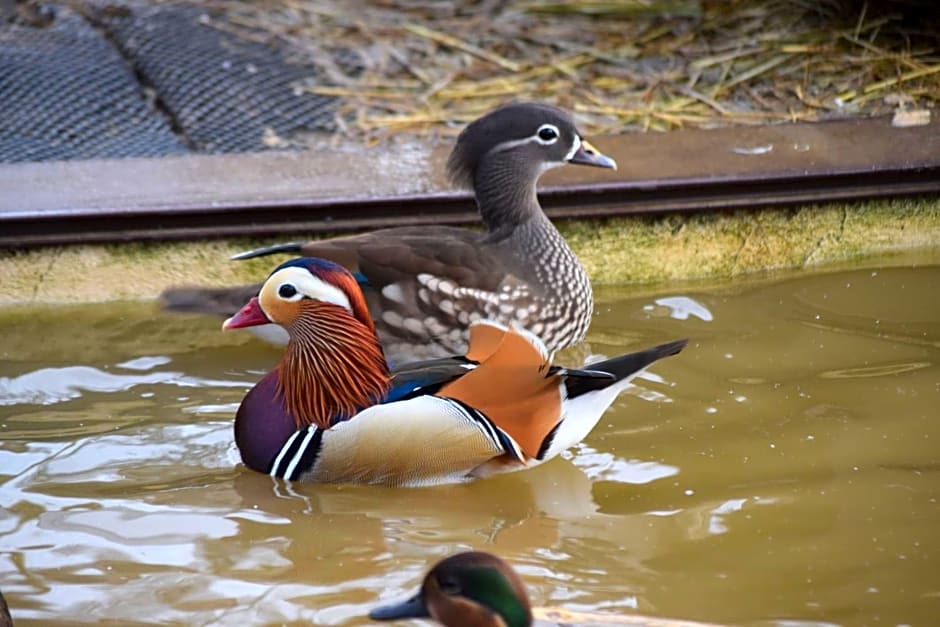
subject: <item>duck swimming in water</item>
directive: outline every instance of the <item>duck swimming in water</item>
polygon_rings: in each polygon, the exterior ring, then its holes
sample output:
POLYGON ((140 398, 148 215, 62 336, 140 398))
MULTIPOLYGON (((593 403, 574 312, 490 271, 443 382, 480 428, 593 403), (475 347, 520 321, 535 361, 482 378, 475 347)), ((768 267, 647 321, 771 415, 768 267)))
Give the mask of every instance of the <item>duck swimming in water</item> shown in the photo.
POLYGON ((282 264, 270 275, 257 296, 223 324, 224 330, 273 323, 283 326, 290 338, 280 363, 247 393, 236 414, 235 437, 243 462, 252 469, 293 480, 414 486, 458 481, 535 466, 584 439, 632 376, 658 359, 678 353, 686 344, 685 339, 593 364, 588 371, 552 367, 548 350, 535 335, 516 326, 483 321, 471 326, 469 348, 466 355, 414 363, 389 371, 363 294, 354 276, 336 263, 316 258, 300 258, 282 264))

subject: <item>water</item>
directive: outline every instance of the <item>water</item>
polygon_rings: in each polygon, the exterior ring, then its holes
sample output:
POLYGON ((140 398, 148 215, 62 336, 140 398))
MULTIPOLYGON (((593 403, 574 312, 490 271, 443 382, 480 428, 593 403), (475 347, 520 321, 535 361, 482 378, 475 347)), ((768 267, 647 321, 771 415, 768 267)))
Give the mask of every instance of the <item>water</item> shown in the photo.
POLYGON ((598 313, 589 337, 591 353, 609 355, 680 337, 693 338, 683 354, 663 361, 619 399, 582 446, 543 467, 477 483, 421 489, 288 485, 241 468, 233 442, 231 418, 244 392, 279 356, 242 333, 221 333, 215 320, 168 316, 146 304, 0 309, 0 585, 19 625, 122 624, 252 625, 269 623, 364 624, 363 615, 375 604, 410 594, 429 563, 471 546, 501 554, 520 569, 536 604, 584 612, 629 613, 755 625, 864 624, 932 624, 940 609, 940 266, 907 266, 784 276, 689 288, 599 290, 598 313))

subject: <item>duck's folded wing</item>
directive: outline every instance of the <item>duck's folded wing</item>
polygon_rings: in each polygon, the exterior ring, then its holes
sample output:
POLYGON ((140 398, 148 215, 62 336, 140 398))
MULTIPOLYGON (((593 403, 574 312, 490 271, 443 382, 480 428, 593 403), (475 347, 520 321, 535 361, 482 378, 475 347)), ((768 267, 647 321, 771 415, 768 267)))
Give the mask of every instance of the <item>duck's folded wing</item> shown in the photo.
POLYGON ((438 226, 437 230, 395 229, 347 238, 341 251, 334 250, 339 239, 309 245, 309 252, 329 258, 343 252, 341 263, 363 277, 368 289, 364 290, 383 345, 395 352, 424 356, 440 356, 466 351, 466 329, 472 321, 496 317, 509 319, 519 311, 524 317, 531 316, 529 309, 536 297, 527 281, 516 273, 525 269, 514 259, 506 259, 506 252, 486 243, 478 232, 438 226), (398 344, 427 347, 425 351, 398 349, 398 344))
POLYGON ((434 394, 445 384, 464 375, 475 367, 476 363, 470 361, 464 357, 454 356, 413 362, 395 367, 391 373, 391 383, 389 391, 384 402, 390 402, 408 399, 419 395, 434 394))
POLYGON ((343 237, 311 242, 302 247, 303 254, 331 259, 366 277, 371 287, 380 291, 385 286, 405 280, 413 281, 418 274, 427 273, 457 281, 461 284, 484 288, 499 285, 501 266, 481 245, 481 233, 467 229, 441 226, 433 227, 400 227, 343 237))
MULTIPOLYGON (((481 362, 490 358, 501 345, 508 327, 490 321, 482 321, 472 324, 469 331, 469 347, 465 356, 453 356, 412 362, 393 368, 390 390, 384 402, 390 402, 412 398, 418 395, 435 394, 445 385, 473 371, 481 362)), ((551 366, 545 376, 563 375, 570 378, 602 379, 606 381, 612 381, 615 375, 602 371, 570 369, 557 366, 551 366)), ((533 362, 534 371, 539 371, 541 362, 533 362)), ((536 359, 542 359, 541 355, 536 352, 536 359)))
POLYGON ((430 396, 421 396, 409 400, 373 406, 361 412, 351 419, 324 430, 309 427, 298 432, 284 445, 271 470, 272 475, 312 482, 375 484, 394 486, 415 486, 464 481, 480 466, 505 455, 509 460, 521 458, 517 445, 483 414, 453 399, 430 396))

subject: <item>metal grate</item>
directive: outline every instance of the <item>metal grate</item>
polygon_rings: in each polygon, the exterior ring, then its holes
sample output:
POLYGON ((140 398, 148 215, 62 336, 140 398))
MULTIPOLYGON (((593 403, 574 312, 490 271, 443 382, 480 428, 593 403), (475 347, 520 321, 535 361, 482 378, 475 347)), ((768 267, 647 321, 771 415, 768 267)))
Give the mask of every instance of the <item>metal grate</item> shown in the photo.
MULTIPOLYGON (((109 5, 108 10, 79 15, 64 7, 52 5, 55 17, 49 27, 12 23, 0 24, 0 162, 171 155, 190 152, 209 153, 242 152, 289 148, 302 145, 306 133, 333 130, 337 98, 308 93, 301 87, 318 79, 318 69, 310 63, 295 62, 284 47, 249 40, 225 29, 224 16, 212 16, 203 8, 190 4, 109 5)), ((336 63, 354 73, 358 55, 346 53, 336 63)))
POLYGON ((114 47, 80 16, 61 10, 53 24, 46 27, 10 24, 0 26, 0 161, 11 162, 102 157, 157 156, 185 153, 187 149, 174 134, 164 118, 155 114, 145 100, 132 70, 114 47))
POLYGON ((203 7, 162 4, 135 9, 123 15, 112 15, 101 21, 114 41, 133 62, 142 78, 152 87, 182 133, 199 152, 242 152, 289 145, 296 135, 318 130, 332 130, 336 99, 302 91, 303 84, 309 84, 320 74, 315 66, 290 63, 279 48, 248 40, 213 26, 217 19, 224 27, 224 17, 213 18, 203 7))

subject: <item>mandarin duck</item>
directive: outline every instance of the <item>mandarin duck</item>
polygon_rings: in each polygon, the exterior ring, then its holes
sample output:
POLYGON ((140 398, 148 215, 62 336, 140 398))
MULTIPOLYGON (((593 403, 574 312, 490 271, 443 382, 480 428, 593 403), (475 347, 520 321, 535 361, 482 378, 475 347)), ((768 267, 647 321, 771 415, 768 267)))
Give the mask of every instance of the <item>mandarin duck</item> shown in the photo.
POLYGON ((301 258, 282 263, 263 284, 258 295, 222 325, 225 330, 274 323, 285 329, 290 338, 279 364, 247 393, 235 415, 235 440, 243 461, 251 469, 291 480, 412 486, 461 481, 540 464, 585 438, 629 378, 658 359, 678 353, 686 343, 685 339, 593 364, 589 371, 552 367, 547 349, 537 336, 516 326, 481 320, 472 326, 466 355, 414 363, 389 370, 362 292, 354 276, 338 264, 318 258, 301 258))
POLYGON ((418 593, 407 601, 378 608, 369 613, 369 618, 378 621, 387 621, 411 618, 430 618, 446 627, 530 627, 533 623, 533 614, 528 595, 520 577, 510 565, 495 555, 479 551, 468 551, 451 556, 437 563, 425 577, 418 593))
MULTIPOLYGON (((363 290, 387 357, 395 364, 407 358, 441 357, 466 352, 469 324, 484 318, 506 325, 513 321, 538 336, 552 352, 577 344, 585 336, 593 310, 593 294, 587 274, 567 243, 542 211, 536 195, 536 184, 543 171, 569 163, 616 169, 616 163, 582 139, 571 117, 560 109, 542 104, 522 103, 503 106, 468 125, 460 135, 446 165, 453 183, 473 189, 485 232, 442 226, 399 227, 319 241, 284 244, 247 252, 234 257, 241 259, 286 252, 333 260, 354 273, 363 290)), ((231 315, 261 288, 258 284, 222 289, 172 288, 161 295, 163 307, 172 310, 231 315)), ((284 344, 288 336, 270 327, 263 327, 267 339, 284 344)))

